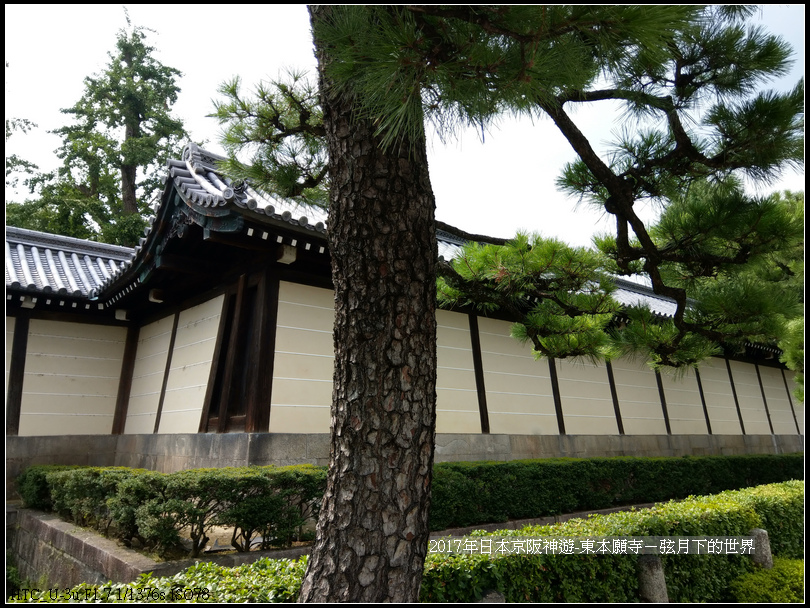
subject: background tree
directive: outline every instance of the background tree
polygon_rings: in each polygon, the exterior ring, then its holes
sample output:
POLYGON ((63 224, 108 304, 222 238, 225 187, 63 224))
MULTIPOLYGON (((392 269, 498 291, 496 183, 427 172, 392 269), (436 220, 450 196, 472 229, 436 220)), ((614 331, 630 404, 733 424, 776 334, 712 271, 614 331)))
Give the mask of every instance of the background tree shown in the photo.
POLYGON ((171 116, 170 111, 180 90, 175 81, 182 75, 176 69, 165 66, 154 58, 154 48, 145 43, 147 29, 136 26, 118 33, 115 52, 109 54, 110 60, 103 72, 85 79, 85 93, 74 106, 62 111, 74 118, 74 122, 53 131, 62 137, 62 144, 56 153, 63 165, 53 172, 36 174, 28 178, 27 185, 39 197, 18 205, 7 204, 7 220, 10 224, 120 244, 134 245, 142 234, 150 203, 157 199, 162 188, 162 174, 166 160, 179 154, 181 142, 187 137, 180 120, 171 116))

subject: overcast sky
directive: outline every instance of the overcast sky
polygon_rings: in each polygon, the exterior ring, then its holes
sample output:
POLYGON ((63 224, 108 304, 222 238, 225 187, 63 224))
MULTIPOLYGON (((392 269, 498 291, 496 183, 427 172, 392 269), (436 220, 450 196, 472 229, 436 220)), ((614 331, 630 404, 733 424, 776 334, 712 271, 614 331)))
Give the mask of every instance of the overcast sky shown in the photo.
MULTIPOLYGON (((578 245, 589 245, 592 234, 612 228, 601 214, 575 205, 575 201, 556 191, 554 182, 564 164, 574 159, 574 152, 548 119, 536 121, 507 119, 487 133, 482 144, 480 134, 470 130, 451 142, 429 141, 431 178, 437 203, 437 218, 469 232, 508 237, 519 229, 541 232, 578 245)), ((217 122, 205 116, 211 112, 219 84, 238 74, 247 87, 276 74, 286 66, 316 70, 306 6, 228 5, 132 5, 128 7, 133 24, 152 29, 148 39, 160 61, 183 72, 180 98, 173 108, 195 140, 220 153, 217 122)), ((15 153, 40 165, 41 169, 53 169, 60 163, 53 153, 61 141, 47 132, 67 123, 59 109, 72 106, 82 95, 84 77, 102 71, 108 60, 107 53, 114 48, 117 31, 126 25, 122 5, 6 5, 5 10, 5 77, 6 117, 28 118, 40 127, 27 135, 15 134, 6 144, 6 154, 15 153)), ((772 85, 781 91, 791 88, 804 73, 804 5, 779 5, 763 7, 760 22, 770 32, 781 35, 793 45, 797 58, 790 75, 772 85)), ((596 145, 606 141, 617 126, 609 109, 600 107, 598 111, 578 112, 574 117, 596 145)), ((781 189, 804 190, 804 175, 790 172, 777 184, 763 190, 781 189)))

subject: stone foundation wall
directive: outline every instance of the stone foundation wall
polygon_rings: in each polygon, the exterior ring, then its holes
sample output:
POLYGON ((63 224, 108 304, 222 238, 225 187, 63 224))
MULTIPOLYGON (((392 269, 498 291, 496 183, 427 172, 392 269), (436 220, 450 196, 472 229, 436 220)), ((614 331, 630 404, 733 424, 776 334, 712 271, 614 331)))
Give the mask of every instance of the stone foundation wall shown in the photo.
POLYGON ((233 554, 168 562, 157 562, 98 534, 63 521, 53 514, 7 506, 7 546, 19 571, 21 579, 29 582, 38 590, 62 589, 83 583, 102 584, 112 581, 125 583, 135 581, 142 573, 151 572, 157 577, 173 576, 201 560, 214 562, 226 567, 236 567, 268 556, 276 558, 295 558, 308 551, 308 547, 233 554))

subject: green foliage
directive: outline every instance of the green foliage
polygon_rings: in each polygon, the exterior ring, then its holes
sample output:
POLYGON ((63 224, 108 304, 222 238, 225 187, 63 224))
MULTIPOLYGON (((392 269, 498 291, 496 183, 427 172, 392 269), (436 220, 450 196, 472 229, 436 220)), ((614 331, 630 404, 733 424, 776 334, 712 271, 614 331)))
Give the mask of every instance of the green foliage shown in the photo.
POLYGON ((795 377, 796 385, 794 388, 794 396, 800 401, 804 402, 804 382, 803 378, 804 366, 804 317, 793 319, 787 323, 785 334, 779 344, 783 352, 780 360, 788 366, 788 368, 796 372, 795 377))
POLYGON ((583 510, 593 510, 622 505, 682 498, 694 494, 704 494, 803 477, 803 458, 801 454, 788 455, 726 456, 668 458, 636 458, 630 457, 579 459, 565 458, 521 461, 437 463, 434 467, 430 529, 437 530, 510 520, 539 517, 583 510))
POLYGON ((519 111, 534 112, 536 99, 547 100, 562 90, 584 88, 606 68, 621 61, 623 54, 641 44, 650 49, 651 56, 664 46, 673 29, 680 26, 697 11, 684 7, 596 6, 524 5, 517 6, 397 7, 341 7, 315 23, 315 36, 330 45, 330 59, 325 71, 343 93, 354 98, 359 112, 377 123, 386 143, 420 135, 425 118, 435 123, 441 133, 452 133, 459 125, 487 125, 500 114, 519 111))
POLYGON ((31 466, 18 478, 18 487, 27 507, 52 509, 65 518, 119 539, 128 546, 134 538, 146 547, 162 555, 176 554, 181 544, 180 532, 185 529, 192 541, 191 554, 196 557, 206 545, 211 527, 221 525, 232 526, 234 530, 232 543, 237 550, 249 552, 254 537, 261 536, 261 549, 279 546, 290 546, 293 540, 300 540, 305 522, 311 518, 317 518, 326 481, 326 468, 307 465, 287 467, 255 467, 187 470, 171 474, 118 467, 67 467, 31 466))
POLYGON ((512 327, 512 336, 523 342, 530 342, 536 357, 572 357, 611 358, 614 354, 606 329, 621 306, 610 296, 614 288, 607 276, 600 271, 601 261, 595 252, 582 248, 572 248, 557 240, 519 234, 504 246, 468 243, 457 258, 452 261, 452 271, 442 273, 437 290, 440 304, 447 306, 471 306, 486 312, 500 311, 519 321, 512 327))
MULTIPOLYGON (((509 602, 629 602, 639 597, 635 555, 606 554, 602 555, 453 555, 433 553, 426 560, 421 590, 421 601, 468 602, 479 600, 486 590, 498 590, 509 602)), ((592 537, 617 536, 746 536, 752 528, 775 526, 779 517, 789 521, 771 537, 772 549, 780 535, 791 539, 777 547, 803 547, 803 482, 795 481, 660 504, 652 508, 570 520, 565 523, 494 532, 492 536, 592 537)), ((306 557, 296 561, 263 559, 246 566, 227 568, 203 561, 172 577, 154 578, 146 574, 132 584, 80 585, 51 598, 46 592, 35 600, 42 602, 86 601, 103 602, 272 602, 296 600, 306 565, 306 557)), ((748 555, 662 555, 670 601, 728 601, 736 597, 741 601, 791 601, 802 594, 803 563, 776 558, 774 571, 756 571, 757 579, 742 577, 756 568, 748 555)), ((657 459, 661 475, 664 459, 657 459)))
POLYGON ((778 484, 765 485, 738 491, 730 491, 723 494, 738 503, 751 506, 758 514, 762 521, 762 526, 768 533, 772 553, 787 558, 800 558, 804 556, 804 481, 793 480, 778 484))
POLYGON ((86 78, 84 93, 74 106, 61 110, 75 121, 52 132, 62 137, 62 144, 55 154, 64 162, 57 171, 50 173, 34 173, 35 167, 14 166, 29 173, 25 183, 36 197, 21 203, 7 204, 7 221, 10 225, 129 246, 136 244, 146 224, 144 217, 151 212, 150 204, 161 194, 166 159, 179 156, 181 141, 188 138, 181 121, 171 116, 170 109, 177 99, 179 71, 163 65, 154 58, 154 48, 146 44, 146 28, 132 27, 119 32, 114 53, 109 53, 110 61, 101 73, 86 78))
MULTIPOLYGON (((120 480, 115 494, 107 498, 106 505, 112 521, 112 533, 126 545, 129 545, 134 537, 144 545, 148 544, 147 538, 140 531, 138 516, 138 509, 156 499, 166 496, 166 475, 157 472, 137 469, 133 469, 131 475, 120 480)), ((164 529, 159 533, 154 535, 149 531, 144 531, 159 549, 163 547, 174 547, 178 541, 176 534, 164 529)))
POLYGON ((742 603, 804 603, 804 559, 789 559, 774 557, 774 564, 772 569, 758 569, 754 572, 747 573, 731 583, 731 593, 736 601, 742 603))
MULTIPOLYGON (((203 603, 275 603, 296 601, 300 588, 307 560, 305 556, 296 561, 261 559, 251 564, 233 568, 225 567, 208 562, 200 562, 174 576, 156 578, 149 574, 141 575, 134 583, 117 583, 111 582, 101 585, 82 584, 69 589, 45 590, 31 601, 42 603, 203 603)), ((8 602, 26 602, 22 597, 8 597, 8 602)))
POLYGON ((17 490, 26 508, 45 510, 51 510, 53 506, 53 501, 47 479, 49 474, 61 471, 83 468, 71 465, 36 465, 27 468, 16 479, 17 490))
MULTIPOLYGON (((570 520, 564 523, 493 532, 490 536, 594 537, 625 536, 747 536, 751 529, 764 526, 765 512, 774 508, 755 498, 763 494, 771 496, 774 503, 795 504, 797 495, 803 494, 803 482, 786 482, 715 495, 690 497, 682 501, 659 504, 652 508, 570 520)), ((539 556, 513 555, 499 558, 505 560, 513 567, 520 568, 524 559, 538 557, 556 559, 542 562, 542 568, 529 569, 522 583, 540 590, 550 579, 555 595, 553 599, 527 598, 536 601, 594 601, 601 602, 630 601, 637 596, 637 577, 635 571, 635 555, 590 556, 574 555, 539 556), (600 582, 590 586, 588 580, 600 582), (616 599, 626 593, 626 599, 616 599)), ((755 568, 749 555, 706 554, 702 555, 661 555, 670 602, 727 601, 731 599, 729 588, 732 581, 755 568)), ((454 556, 457 569, 445 569, 441 582, 431 581, 428 590, 434 594, 437 586, 455 591, 460 585, 455 582, 459 570, 478 568, 479 556, 454 556)), ((793 543, 803 543, 803 511, 790 507, 783 512, 791 521, 787 524, 793 543)), ((508 597, 514 590, 502 582, 489 579, 478 588, 497 588, 508 597)), ((448 601, 470 601, 474 596, 453 596, 446 594, 428 597, 448 601)), ((442 562, 446 556, 432 554, 428 561, 442 562)))
POLYGON ((319 206, 327 206, 327 157, 322 115, 317 88, 303 73, 290 72, 281 78, 256 86, 255 99, 242 95, 239 77, 220 85, 219 93, 225 97, 225 101, 215 101, 215 111, 211 116, 215 117, 223 127, 221 142, 228 153, 228 159, 221 169, 233 178, 246 180, 265 191, 319 206))

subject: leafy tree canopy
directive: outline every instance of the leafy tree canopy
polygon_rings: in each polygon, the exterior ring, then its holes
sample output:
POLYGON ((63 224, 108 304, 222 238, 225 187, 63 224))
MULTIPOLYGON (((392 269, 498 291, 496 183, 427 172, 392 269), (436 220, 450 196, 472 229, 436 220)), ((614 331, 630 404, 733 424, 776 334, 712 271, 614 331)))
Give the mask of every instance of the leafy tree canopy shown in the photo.
POLYGON ((109 54, 110 61, 101 73, 85 78, 85 93, 75 105, 61 111, 73 118, 73 122, 53 132, 62 137, 62 144, 56 152, 63 164, 55 172, 33 172, 35 167, 15 166, 29 173, 24 182, 37 197, 20 204, 7 203, 7 222, 12 225, 119 244, 134 245, 142 234, 151 203, 160 195, 166 160, 179 155, 181 142, 188 137, 180 120, 173 117, 170 112, 180 90, 176 82, 182 73, 161 63, 154 56, 155 49, 146 43, 147 29, 135 26, 118 32, 115 51, 109 54))

